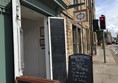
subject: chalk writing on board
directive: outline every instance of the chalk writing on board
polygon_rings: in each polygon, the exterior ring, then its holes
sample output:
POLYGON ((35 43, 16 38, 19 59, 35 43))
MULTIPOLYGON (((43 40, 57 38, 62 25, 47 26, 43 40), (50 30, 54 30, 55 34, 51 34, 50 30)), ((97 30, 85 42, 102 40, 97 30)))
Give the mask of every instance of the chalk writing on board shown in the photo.
POLYGON ((69 83, 75 83, 73 82, 78 83, 76 82, 85 83, 93 83, 92 79, 93 81, 92 74, 92 60, 91 56, 87 55, 73 55, 69 57, 69 83))

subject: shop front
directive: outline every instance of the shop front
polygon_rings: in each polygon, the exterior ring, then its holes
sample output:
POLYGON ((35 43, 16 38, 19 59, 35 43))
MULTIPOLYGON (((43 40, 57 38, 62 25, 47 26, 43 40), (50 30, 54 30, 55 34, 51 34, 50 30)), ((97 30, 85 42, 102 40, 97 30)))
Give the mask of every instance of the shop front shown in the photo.
MULTIPOLYGON (((59 17, 61 11, 67 8, 63 1, 59 0, 51 0, 47 2, 47 0, 12 0, 8 2, 11 6, 9 10, 10 10, 10 13, 5 19, 10 22, 4 22, 4 20, 0 20, 2 24, 7 23, 4 27, 3 25, 1 31, 1 38, 5 39, 5 41, 0 41, 0 45, 5 48, 1 48, 1 50, 2 55, 0 59, 2 63, 2 71, 0 71, 0 72, 3 76, 0 80, 3 79, 2 83, 9 83, 9 82, 13 83, 13 80, 17 79, 15 77, 26 76, 40 77, 54 80, 58 80, 62 82, 60 83, 66 82, 66 73, 67 69, 66 64, 66 34, 65 18, 59 17), (8 48, 6 50, 5 46, 6 47, 8 48), (2 51, 4 49, 6 51, 2 51), (6 36, 8 37, 3 37, 6 36)), ((4 18, 1 13, 0 18, 4 18)))

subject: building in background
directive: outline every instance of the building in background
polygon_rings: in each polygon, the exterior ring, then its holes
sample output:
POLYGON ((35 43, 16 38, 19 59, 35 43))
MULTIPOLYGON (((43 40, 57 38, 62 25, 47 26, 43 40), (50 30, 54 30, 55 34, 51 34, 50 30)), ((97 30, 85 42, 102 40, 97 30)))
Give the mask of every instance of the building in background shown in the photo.
POLYGON ((107 39, 106 43, 109 45, 112 44, 112 36, 110 32, 107 32, 107 38, 105 39, 107 39))

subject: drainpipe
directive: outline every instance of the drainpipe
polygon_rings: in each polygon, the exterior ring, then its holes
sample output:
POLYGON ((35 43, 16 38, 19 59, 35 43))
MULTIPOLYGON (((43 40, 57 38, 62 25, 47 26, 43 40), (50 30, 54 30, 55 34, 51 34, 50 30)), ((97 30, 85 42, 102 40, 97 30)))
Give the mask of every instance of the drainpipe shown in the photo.
MULTIPOLYGON (((88 0, 89 5, 88 9, 89 7, 89 22, 90 34, 90 46, 91 52, 90 54, 92 57, 93 53, 93 34, 92 21, 93 18, 91 17, 93 16, 92 11, 92 5, 91 0, 88 0)), ((94 0, 92 0, 92 1, 93 1, 94 0)))

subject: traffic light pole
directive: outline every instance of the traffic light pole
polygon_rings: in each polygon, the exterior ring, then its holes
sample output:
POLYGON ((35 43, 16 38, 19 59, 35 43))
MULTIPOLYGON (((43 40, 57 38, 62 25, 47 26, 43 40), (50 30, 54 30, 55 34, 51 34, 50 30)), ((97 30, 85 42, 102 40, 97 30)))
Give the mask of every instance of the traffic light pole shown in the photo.
POLYGON ((103 15, 101 15, 100 20, 100 27, 102 31, 103 29, 103 45, 104 57, 104 63, 106 63, 106 59, 105 50, 105 40, 104 29, 106 29, 106 27, 105 16, 103 15))
POLYGON ((106 57, 105 46, 105 40, 104 29, 103 32, 103 46, 104 58, 104 63, 106 63, 106 57))

